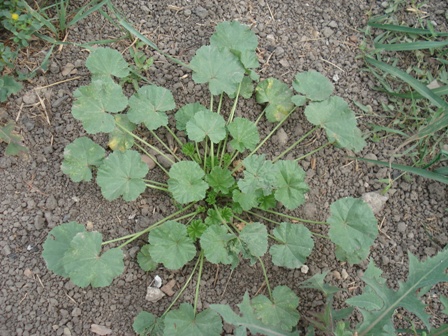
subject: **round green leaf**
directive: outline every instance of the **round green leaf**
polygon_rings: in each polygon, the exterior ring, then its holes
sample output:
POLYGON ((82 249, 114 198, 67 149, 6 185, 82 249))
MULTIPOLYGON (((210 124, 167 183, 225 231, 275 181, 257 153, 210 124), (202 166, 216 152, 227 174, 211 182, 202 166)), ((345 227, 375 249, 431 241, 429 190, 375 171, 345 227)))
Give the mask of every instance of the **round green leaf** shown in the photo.
POLYGON ((178 269, 184 266, 188 262, 192 260, 196 254, 196 249, 191 238, 187 234, 187 230, 185 225, 172 221, 167 221, 162 226, 158 227, 149 233, 148 239, 149 241, 149 252, 152 258, 155 262, 162 263, 167 269, 178 269))
POLYGON ((134 137, 117 126, 117 124, 125 128, 127 131, 132 132, 136 127, 136 125, 130 122, 127 116, 123 114, 119 114, 114 116, 116 126, 113 131, 109 134, 109 140, 108 145, 113 151, 118 150, 123 152, 128 149, 132 147, 134 143, 134 137))
POLYGON ((104 287, 110 285, 113 279, 121 274, 124 270, 123 253, 121 249, 115 248, 108 250, 100 256, 102 240, 102 235, 98 232, 79 232, 72 240, 69 248, 65 253, 62 261, 64 265, 64 269, 69 276, 71 281, 76 285, 80 287, 85 287, 89 285, 93 287, 104 287))
POLYGON ((97 182, 101 189, 103 196, 108 200, 113 200, 121 196, 123 196, 124 201, 131 201, 136 199, 146 188, 143 178, 145 177, 149 169, 147 165, 142 161, 139 153, 132 150, 128 150, 124 152, 114 152, 105 159, 98 171, 97 178, 97 182))
POLYGON ((109 48, 97 48, 90 54, 86 61, 86 66, 93 75, 110 75, 115 76, 121 78, 125 77, 129 75, 129 68, 127 63, 122 56, 117 50, 109 48))
POLYGON ((206 177, 206 182, 217 192, 221 192, 227 194, 230 188, 234 185, 235 181, 230 171, 226 169, 216 166, 212 170, 206 177))
POLYGON ((208 83, 210 92, 214 95, 219 95, 224 92, 230 95, 234 94, 237 90, 240 82, 242 81, 245 71, 238 58, 227 49, 214 46, 204 46, 197 50, 196 54, 190 62, 190 66, 193 71, 193 80, 197 83, 208 83))
POLYGON ((62 162, 61 169, 63 173, 69 176, 71 180, 75 182, 86 181, 90 181, 92 177, 91 166, 99 166, 104 158, 105 154, 105 150, 100 146, 88 138, 86 137, 80 137, 64 148, 64 159, 62 162))
POLYGON ((130 121, 136 124, 142 123, 142 121, 149 130, 154 130, 162 126, 166 126, 168 123, 168 116, 163 112, 175 109, 175 102, 171 92, 164 88, 153 85, 147 85, 140 88, 129 100, 129 109, 127 114, 130 121))
POLYGON ((272 293, 273 302, 263 295, 260 295, 252 299, 252 305, 258 318, 262 320, 266 325, 274 327, 280 327, 282 330, 289 331, 299 322, 300 315, 297 309, 299 303, 299 299, 295 293, 286 286, 277 286, 272 293))
POLYGON ((305 181, 306 174, 300 166, 294 161, 286 161, 282 160, 277 162, 276 165, 278 167, 277 180, 275 195, 275 199, 283 204, 287 209, 293 210, 305 202, 305 194, 309 189, 305 181))
POLYGON ((335 96, 321 102, 314 102, 309 104, 305 109, 305 115, 310 123, 320 126, 325 129, 328 138, 330 142, 335 142, 340 146, 356 152, 360 151, 366 144, 362 136, 361 132, 356 125, 357 124, 354 112, 349 107, 347 103, 340 97, 335 96))
POLYGON ((271 122, 278 122, 284 119, 294 107, 294 105, 291 100, 293 94, 289 86, 275 78, 269 78, 260 82, 256 88, 256 101, 259 103, 269 103, 265 110, 267 119, 271 122))
POLYGON ((188 121, 186 125, 186 131, 189 138, 194 141, 199 142, 203 140, 207 137, 214 143, 217 143, 224 139, 226 134, 225 122, 224 118, 220 115, 214 112, 208 110, 204 110, 196 113, 193 118, 188 121))
POLYGON ((293 86, 295 90, 304 95, 309 99, 313 101, 321 101, 326 99, 330 97, 334 90, 334 87, 330 80, 319 72, 312 70, 300 73, 295 76, 295 80, 293 82, 293 86))
POLYGON ((264 195, 270 194, 276 182, 277 173, 278 171, 277 166, 273 164, 271 160, 266 160, 264 154, 260 155, 254 155, 250 156, 243 160, 243 164, 245 169, 244 174, 244 178, 238 181, 238 186, 243 193, 253 193, 260 189, 262 190, 264 195))
POLYGON ((260 140, 258 130, 256 124, 249 120, 245 118, 237 117, 228 125, 228 130, 230 134, 233 138, 230 142, 232 148, 242 153, 245 149, 253 150, 255 149, 260 140))
POLYGON ((141 311, 135 318, 132 326, 134 331, 139 335, 144 336, 151 335, 156 324, 157 318, 156 316, 150 313, 145 311, 141 311))
POLYGON ((84 127, 87 133, 92 134, 102 132, 110 132, 114 130, 115 124, 113 116, 108 113, 116 113, 125 109, 128 103, 127 97, 123 94, 121 86, 115 83, 109 78, 103 78, 101 79, 92 81, 90 85, 78 88, 74 93, 75 100, 72 107, 72 114, 75 119, 82 121, 84 127))
POLYGON ((216 264, 222 263, 223 264, 232 264, 233 259, 229 252, 229 242, 237 237, 233 234, 229 233, 228 232, 225 226, 219 225, 212 225, 207 228, 200 238, 200 244, 206 258, 210 262, 216 264))
POLYGON ((266 228, 263 224, 256 222, 250 223, 245 226, 241 232, 239 236, 243 244, 249 251, 252 256, 259 257, 263 256, 266 252, 268 247, 268 236, 266 228))
POLYGON ((233 190, 232 197, 233 201, 237 203, 241 208, 241 209, 245 211, 249 211, 250 210, 258 205, 258 198, 263 195, 261 191, 252 192, 248 193, 241 192, 240 190, 233 190))
POLYGON ((201 104, 196 102, 194 103, 187 104, 178 110, 175 115, 176 123, 176 128, 181 131, 185 130, 187 122, 191 120, 197 112, 202 111, 208 111, 208 109, 201 104))
POLYGON ((167 182, 168 186, 168 190, 172 193, 174 199, 178 202, 183 204, 201 200, 205 198, 206 191, 209 187, 207 183, 203 180, 205 173, 197 163, 192 161, 181 161, 173 164, 169 172, 169 178, 167 182))
POLYGON ((220 336, 222 331, 222 321, 219 315, 215 312, 209 309, 206 309, 199 313, 196 313, 194 309, 190 304, 182 303, 177 310, 171 310, 165 317, 165 324, 164 335, 177 336, 193 335, 196 336, 220 336))
POLYGON ((343 261, 348 261, 353 264, 358 263, 366 259, 369 253, 371 247, 378 234, 377 221, 371 208, 362 200, 349 197, 338 200, 330 206, 330 216, 327 221, 330 225, 329 234, 330 239, 335 243, 340 251, 336 256, 343 261))
POLYGON ((233 21, 231 22, 222 22, 217 25, 214 33, 210 39, 210 44, 213 46, 229 48, 233 53, 239 57, 241 62, 246 69, 259 67, 259 63, 255 51, 258 45, 258 39, 254 32, 247 26, 242 24, 237 21, 233 21))
POLYGON ((158 265, 158 263, 153 260, 151 256, 149 250, 150 246, 151 245, 147 244, 143 246, 142 247, 137 256, 137 260, 140 267, 145 271, 152 271, 156 269, 158 265))
POLYGON ((273 234, 279 244, 276 244, 271 247, 269 251, 272 257, 272 261, 275 265, 293 269, 303 266, 307 258, 311 253, 314 243, 311 233, 304 225, 287 223, 283 222, 273 230, 273 234))
POLYGON ((62 224, 52 229, 49 233, 43 245, 43 251, 42 255, 47 265, 48 269, 52 271, 56 274, 64 277, 68 277, 68 275, 64 268, 63 257, 65 253, 69 248, 72 240, 76 235, 77 233, 85 231, 85 226, 73 221, 71 222, 62 224))
POLYGON ((249 27, 240 23, 237 21, 232 21, 230 22, 222 22, 217 25, 215 29, 215 33, 211 36, 210 40, 210 44, 214 46, 221 47, 225 47, 229 49, 241 52, 247 50, 256 50, 258 45, 258 41, 257 37, 253 31, 251 31, 249 27))

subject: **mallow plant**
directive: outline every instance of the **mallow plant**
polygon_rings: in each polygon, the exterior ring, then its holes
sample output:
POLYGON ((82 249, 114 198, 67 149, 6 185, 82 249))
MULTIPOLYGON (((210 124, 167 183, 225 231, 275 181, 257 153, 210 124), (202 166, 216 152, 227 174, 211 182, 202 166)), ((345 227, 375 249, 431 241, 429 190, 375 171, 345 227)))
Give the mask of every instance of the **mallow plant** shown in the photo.
MULTIPOLYGON (((119 52, 108 48, 98 48, 92 51, 85 64, 91 74, 91 83, 75 90, 72 116, 80 121, 88 134, 106 133, 110 136, 107 150, 86 136, 80 137, 65 148, 62 169, 74 182, 91 181, 94 176, 106 200, 135 201, 148 188, 170 196, 177 210, 141 231, 103 242, 101 233, 87 230, 83 225, 72 221, 51 229, 44 244, 43 256, 50 270, 81 287, 105 287, 124 272, 123 249, 138 238, 145 240, 136 259, 143 270, 152 271, 161 264, 172 271, 192 263, 192 271, 166 311, 160 317, 144 311, 135 318, 133 328, 139 335, 221 335, 223 321, 235 326, 235 334, 296 335, 300 314, 298 310, 299 298, 287 285, 271 288, 264 261, 267 254, 275 265, 290 269, 301 268, 314 247, 313 237, 321 237, 333 242, 338 260, 355 264, 365 260, 378 233, 376 220, 369 206, 359 199, 349 197, 338 200, 331 205, 326 222, 301 219, 286 213, 303 205, 308 187, 299 161, 327 146, 333 145, 358 152, 365 144, 353 112, 342 98, 333 95, 334 87, 328 79, 318 72, 308 71, 296 74, 292 87, 275 78, 260 79, 255 70, 259 65, 256 53, 258 39, 249 28, 237 22, 225 22, 218 24, 209 44, 198 49, 188 66, 196 83, 209 85, 210 99, 206 107, 198 102, 177 106, 171 92, 165 88, 150 84, 141 86, 129 98, 124 94, 123 86, 131 68, 119 52), (229 305, 213 304, 199 312, 198 307, 204 263, 223 264, 236 269, 242 258, 261 265, 267 290, 265 295, 244 295, 236 313, 229 305), (303 114, 303 123, 309 122, 313 127, 276 157, 268 157, 259 150, 294 113, 303 114), (285 156, 319 129, 324 129, 327 139, 326 143, 295 159, 285 161, 285 156), (236 116, 240 99, 252 99, 265 107, 255 120, 236 116), (185 302, 172 309, 193 278, 197 278, 193 302, 185 302), (273 126, 269 134, 261 139, 258 125, 263 117, 273 126), (153 160, 162 174, 151 174, 142 156, 153 160), (327 227, 327 236, 312 231, 314 226, 327 227), (231 100, 231 104, 223 104, 223 100, 231 100), (140 136, 145 131, 148 137, 140 136)), ((389 327, 393 310, 402 303, 396 297, 408 297, 411 292, 406 282, 398 293, 378 287, 384 283, 377 268, 372 263, 364 278, 369 287, 359 299, 348 302, 362 311, 365 320, 356 330, 370 332, 372 319, 380 327, 389 327), (365 295, 376 300, 374 306, 366 301, 365 295)), ((330 304, 335 289, 323 283, 324 274, 315 276, 301 286, 323 289, 329 299, 328 312, 312 322, 318 329, 345 336, 348 324, 326 323, 334 312, 330 304)), ((412 256, 418 279, 431 263, 443 266, 435 260, 419 264, 412 256)), ((438 277, 420 283, 416 289, 442 280, 446 275, 438 271, 438 277)), ((337 315, 339 320, 349 315, 348 311, 337 315)))

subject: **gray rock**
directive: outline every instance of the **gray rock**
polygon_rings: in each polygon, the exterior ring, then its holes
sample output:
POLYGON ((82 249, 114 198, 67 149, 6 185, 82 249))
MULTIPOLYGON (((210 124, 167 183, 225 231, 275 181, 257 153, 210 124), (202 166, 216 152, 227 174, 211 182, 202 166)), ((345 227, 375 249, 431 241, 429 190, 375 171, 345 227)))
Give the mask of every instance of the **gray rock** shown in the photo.
POLYGON ((322 32, 323 35, 325 35, 323 36, 327 38, 333 35, 334 33, 334 31, 329 27, 325 27, 322 32))
POLYGON ((337 22, 333 20, 334 21, 332 21, 327 25, 332 28, 337 28, 338 26, 337 22))
POLYGON ((75 307, 72 312, 71 315, 74 317, 80 316, 81 314, 81 309, 79 307, 75 307))
POLYGON ((382 209, 384 205, 389 198, 387 195, 382 195, 378 192, 370 192, 362 195, 362 199, 371 207, 374 213, 374 214, 378 214, 382 209))
POLYGON ((40 215, 36 215, 35 219, 34 220, 34 225, 36 230, 40 230, 44 228, 45 219, 40 215))
POLYGON ((57 205, 57 202, 54 196, 52 195, 50 195, 47 199, 46 203, 46 207, 48 210, 52 210, 56 209, 57 205))
POLYGON ((157 161, 165 168, 170 168, 172 165, 174 161, 174 157, 173 156, 169 154, 165 154, 165 156, 159 155, 157 157, 157 161), (170 161, 171 160, 173 161, 170 161))
POLYGON ((407 227, 406 223, 402 222, 401 222, 399 223, 398 223, 397 227, 397 231, 400 232, 405 232, 407 227))
POLYGON ((276 134, 279 144, 283 146, 283 145, 287 144, 288 140, 288 136, 286 132, 282 126, 277 132, 276 134))
POLYGON ((24 96, 22 98, 24 103, 27 104, 31 105, 36 103, 38 100, 36 93, 32 90, 27 92, 26 92, 24 96))
POLYGON ((195 8, 194 11, 195 14, 202 19, 205 19, 208 15, 208 11, 204 8, 201 6, 199 6, 195 8))

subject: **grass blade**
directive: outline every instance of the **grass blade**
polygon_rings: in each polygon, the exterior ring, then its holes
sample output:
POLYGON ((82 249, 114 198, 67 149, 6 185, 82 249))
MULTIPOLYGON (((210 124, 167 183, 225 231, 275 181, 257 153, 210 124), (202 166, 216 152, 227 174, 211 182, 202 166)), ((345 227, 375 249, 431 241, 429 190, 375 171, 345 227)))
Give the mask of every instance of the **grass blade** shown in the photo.
POLYGON ((380 24, 372 22, 370 22, 367 24, 371 27, 385 30, 389 31, 409 34, 426 35, 445 37, 447 37, 448 33, 446 32, 433 32, 427 29, 413 28, 404 26, 385 24, 380 24))
POLYGON ((370 57, 366 57, 365 59, 367 63, 374 66, 391 75, 397 77, 405 82, 413 88, 424 97, 428 99, 432 103, 438 107, 444 108, 445 112, 448 113, 448 103, 440 97, 436 95, 428 88, 423 84, 416 79, 405 72, 392 66, 380 61, 378 61, 370 57))
POLYGON ((388 51, 407 51, 427 49, 431 49, 442 48, 448 45, 448 41, 418 41, 416 42, 405 43, 387 44, 383 44, 377 43, 374 45, 376 49, 382 49, 388 51))
POLYGON ((355 158, 355 159, 375 164, 382 166, 400 170, 406 172, 414 174, 443 183, 448 185, 448 177, 425 169, 409 166, 382 161, 363 158, 355 158))
POLYGON ((105 5, 111 1, 109 0, 104 0, 99 3, 98 2, 98 0, 95 0, 82 7, 68 24, 68 26, 71 26, 75 24, 79 21, 85 18, 91 14, 92 13, 98 10, 105 5), (84 12, 84 10, 90 6, 92 5, 93 5, 94 6, 88 10, 84 12), (95 5, 92 4, 98 3, 95 5))
MULTIPOLYGON (((386 90, 383 89, 379 91, 381 91, 386 93, 389 95, 406 99, 420 99, 425 98, 420 93, 413 91, 412 92, 400 93, 393 92, 386 90)), ((448 85, 443 86, 438 88, 432 89, 431 90, 435 95, 440 96, 447 95, 448 93, 448 85)))

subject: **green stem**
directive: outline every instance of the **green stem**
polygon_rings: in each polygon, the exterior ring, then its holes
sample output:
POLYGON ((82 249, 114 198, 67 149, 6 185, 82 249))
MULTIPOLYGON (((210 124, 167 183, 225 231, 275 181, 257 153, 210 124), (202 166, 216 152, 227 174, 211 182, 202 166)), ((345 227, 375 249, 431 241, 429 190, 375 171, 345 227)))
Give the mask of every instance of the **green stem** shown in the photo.
POLYGON ((171 309, 176 303, 180 297, 184 292, 190 283, 192 279, 198 265, 200 264, 201 260, 201 256, 203 252, 201 250, 201 254, 196 263, 190 275, 184 285, 171 303, 162 315, 161 318, 165 316, 171 309))
POLYGON ((137 143, 134 143, 138 148, 150 158, 154 161, 155 164, 167 175, 168 175, 168 171, 159 163, 157 159, 148 152, 141 146, 137 143))
POLYGON ((211 164, 211 169, 215 168, 214 167, 214 144, 210 139, 210 148, 211 164))
POLYGON ((255 122, 256 126, 257 125, 259 121, 260 121, 262 117, 265 113, 266 109, 266 107, 265 107, 257 118, 255 122))
POLYGON ((152 180, 144 179, 142 180, 145 182, 146 182, 161 186, 162 187, 166 187, 167 189, 168 185, 167 184, 152 180))
MULTIPOLYGON (((150 132, 152 135, 154 137, 160 142, 165 149, 169 151, 172 156, 173 154, 173 156, 176 160, 180 161, 180 160, 176 155, 172 149, 163 141, 151 130, 150 131, 150 132)), ((175 163, 176 162, 170 159, 170 158, 165 155, 163 155, 164 157, 173 163, 175 163)))
POLYGON ((198 275, 195 293, 194 304, 194 312, 196 316, 197 310, 197 304, 199 296, 200 285, 203 267, 203 263, 204 257, 203 252, 202 250, 199 257, 200 261, 198 275))
POLYGON ((208 147, 208 142, 206 137, 203 141, 204 147, 204 156, 203 169, 205 173, 206 170, 207 163, 208 147))
POLYGON ((270 210, 265 210, 258 208, 256 209, 258 209, 269 213, 283 217, 292 220, 307 223, 311 224, 324 225, 330 225, 326 222, 324 222, 308 220, 288 215, 274 211, 270 210))
POLYGON ((311 232, 312 234, 321 238, 322 238, 326 239, 331 240, 329 237, 321 234, 316 233, 312 231, 311 232))
POLYGON ((229 163, 226 168, 228 168, 240 153, 239 151, 235 151, 229 162, 229 163))
POLYGON ((284 151, 271 161, 275 162, 291 151, 291 150, 299 144, 305 139, 313 133, 318 127, 316 126, 295 142, 284 151))
POLYGON ((165 188, 158 186, 152 185, 148 183, 145 183, 146 186, 150 188, 162 191, 169 192, 167 188, 165 188))
POLYGON ((223 92, 220 96, 219 102, 218 105, 217 113, 220 114, 222 104, 223 98, 223 94, 224 94, 223 92))
POLYGON ((198 142, 195 142, 195 145, 197 156, 199 160, 199 164, 203 163, 202 162, 202 156, 201 158, 199 147, 198 142))
POLYGON ((267 275, 266 269, 264 264, 261 258, 259 257, 257 257, 261 265, 263 272, 264 277, 266 282, 266 286, 268 290, 270 299, 273 303, 274 299, 273 301, 272 291, 271 290, 269 281, 267 275))
POLYGON ((331 142, 327 142, 327 143, 308 153, 300 157, 295 159, 294 161, 297 162, 313 154, 330 145, 331 145, 331 142))
POLYGON ((245 211, 248 213, 252 215, 262 219, 269 222, 279 225, 280 223, 276 221, 263 216, 254 212, 250 211, 245 211))
POLYGON ((233 120, 235 111, 238 103, 240 91, 242 83, 243 82, 240 82, 236 95, 232 108, 230 112, 229 119, 227 120, 227 124, 231 123, 233 120))
MULTIPOLYGON (((141 138, 128 130, 124 127, 118 123, 116 121, 116 125, 123 131, 147 146, 149 148, 153 150, 160 155, 165 157, 165 158, 173 163, 175 163, 174 161, 169 158, 162 152, 156 147, 150 144, 146 141, 141 138)), ((153 160, 156 162, 157 164, 157 160, 153 160)), ((148 155, 146 152, 144 153, 148 155)))
MULTIPOLYGON (((132 241, 144 234, 159 226, 168 220, 179 215, 181 213, 187 210, 197 203, 191 203, 182 209, 172 214, 153 224, 147 228, 134 234, 128 235, 110 240, 102 243, 102 245, 104 245, 123 240, 131 238, 130 240, 119 246, 120 249, 132 241)), ((196 210, 195 212, 179 217, 177 220, 188 218, 197 214, 196 210)))
POLYGON ((260 149, 264 144, 277 130, 277 129, 281 127, 282 125, 289 117, 295 110, 297 108, 293 108, 272 130, 268 135, 267 137, 263 139, 263 140, 247 157, 251 156, 252 155, 260 149))
POLYGON ((210 103, 210 111, 213 112, 214 98, 213 94, 211 94, 210 103))
POLYGON ((173 137, 176 141, 180 147, 181 149, 183 145, 183 143, 181 141, 176 135, 169 127, 165 126, 165 128, 173 137))

